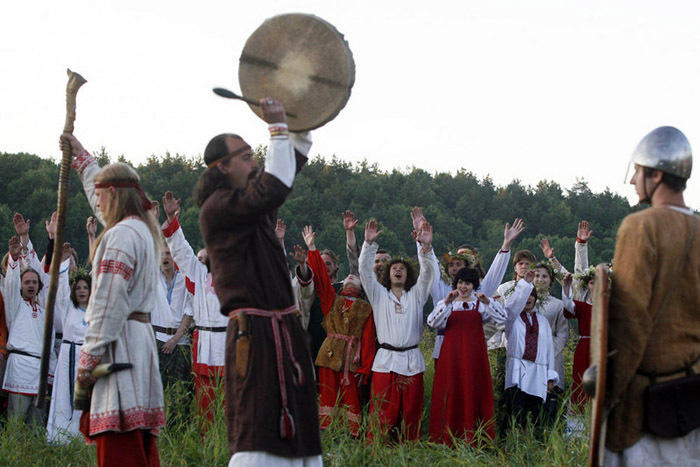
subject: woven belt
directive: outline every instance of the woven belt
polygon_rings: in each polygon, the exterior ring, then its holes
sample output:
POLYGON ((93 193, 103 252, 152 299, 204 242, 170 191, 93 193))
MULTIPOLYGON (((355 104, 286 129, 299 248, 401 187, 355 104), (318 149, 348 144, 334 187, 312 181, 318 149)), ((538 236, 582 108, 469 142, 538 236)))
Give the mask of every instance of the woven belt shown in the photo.
POLYGON ((389 344, 380 343, 379 345, 378 343, 378 348, 397 352, 403 352, 414 349, 418 348, 417 344, 412 346, 400 348, 401 347, 395 347, 389 344))
POLYGON ((195 330, 205 331, 214 332, 225 332, 227 331, 227 327, 211 327, 199 326, 195 326, 195 330))
POLYGON ((150 324, 150 313, 135 311, 128 316, 127 320, 135 320, 144 323, 150 324))
POLYGON ((56 339, 61 339, 63 338, 63 334, 61 333, 56 333, 55 336, 56 339))
POLYGON ((327 337, 334 338, 347 342, 346 354, 345 359, 345 366, 343 380, 341 381, 344 385, 349 386, 350 382, 349 376, 350 360, 352 352, 352 346, 353 342, 357 342, 357 348, 353 362, 357 364, 360 360, 361 352, 361 341, 355 336, 351 336, 340 334, 328 334, 327 337))
POLYGON ((238 313, 244 313, 248 315, 270 318, 274 339, 276 355, 276 363, 282 406, 280 421, 280 432, 282 439, 289 439, 293 438, 296 431, 293 418, 288 409, 287 393, 284 366, 285 361, 283 351, 285 347, 293 367, 293 382, 295 386, 301 386, 305 380, 301 366, 294 357, 289 330, 287 325, 283 318, 286 315, 298 313, 296 306, 295 304, 283 310, 277 311, 273 311, 251 308, 241 308, 229 312, 229 319, 237 319, 238 313), (287 425, 291 430, 291 434, 287 430, 287 425))
MULTIPOLYGON (((70 345, 69 356, 69 381, 70 403, 72 411, 74 407, 74 396, 75 374, 75 357, 76 347, 80 345, 82 347, 83 343, 78 343, 66 340, 63 340, 62 343, 70 345)), ((73 413, 71 413, 70 420, 72 420, 73 413)))
POLYGON ((177 330, 177 328, 172 328, 168 327, 168 328, 155 325, 151 325, 156 333, 157 332, 163 333, 168 335, 172 335, 176 334, 177 330))

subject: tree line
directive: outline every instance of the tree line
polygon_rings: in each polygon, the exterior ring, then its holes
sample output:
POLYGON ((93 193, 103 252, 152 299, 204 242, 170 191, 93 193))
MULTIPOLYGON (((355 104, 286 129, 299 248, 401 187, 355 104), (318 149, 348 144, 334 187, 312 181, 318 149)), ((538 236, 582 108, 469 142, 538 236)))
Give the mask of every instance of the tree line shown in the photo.
MULTIPOLYGON (((621 220, 633 210, 626 199, 608 190, 593 193, 585 180, 578 180, 571 188, 563 188, 556 182, 543 180, 533 187, 514 180, 505 186, 496 186, 489 177, 481 177, 464 169, 451 173, 441 172, 432 174, 420 168, 384 171, 366 161, 354 164, 337 158, 317 156, 308 163, 295 180, 292 193, 278 213, 287 226, 286 245, 304 244, 300 232, 304 225, 311 224, 317 232, 316 242, 319 247, 332 249, 343 259, 340 274, 348 273, 344 259, 345 241, 341 213, 350 208, 361 221, 356 230, 358 242, 362 243, 364 220, 376 218, 384 232, 378 239, 379 244, 393 255, 416 256, 416 246, 410 236, 412 225, 409 213, 413 206, 420 206, 434 229, 434 247, 438 257, 464 243, 478 247, 484 267, 488 267, 502 242, 504 224, 518 217, 524 219, 526 227, 513 249, 529 249, 542 258, 539 243, 543 236, 548 238, 561 262, 568 268, 573 267, 577 223, 583 219, 588 220, 594 232, 589 248, 590 264, 609 262, 613 257, 616 232, 621 220)), ((0 240, 5 244, 14 231, 11 215, 18 211, 31 220, 30 234, 38 252, 42 255, 47 243, 44 222, 56 208, 58 172, 58 162, 25 153, 0 153, 0 170, 6 183, 0 194, 0 240)), ((158 201, 167 189, 182 200, 180 221, 187 239, 195 249, 203 247, 199 224, 199 209, 193 202, 192 193, 200 174, 206 169, 200 159, 167 153, 161 157, 152 156, 137 167, 145 192, 158 201)), ((92 214, 76 173, 72 171, 71 175, 65 238, 76 248, 82 262, 87 260, 88 250, 84 221, 92 214)), ((112 159, 103 148, 94 154, 102 166, 112 159)), ((263 162, 266 147, 257 147, 256 155, 263 162)))

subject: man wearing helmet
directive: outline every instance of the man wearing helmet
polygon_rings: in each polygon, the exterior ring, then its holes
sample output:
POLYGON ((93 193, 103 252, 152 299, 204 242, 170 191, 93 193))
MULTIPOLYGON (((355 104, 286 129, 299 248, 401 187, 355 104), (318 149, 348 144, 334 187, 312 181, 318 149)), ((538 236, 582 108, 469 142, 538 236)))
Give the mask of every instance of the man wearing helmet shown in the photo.
MULTIPOLYGON (((697 314, 700 306, 700 233, 696 232, 699 219, 684 203, 683 191, 692 169, 692 155, 689 142, 679 130, 671 127, 660 127, 648 134, 639 144, 632 157, 635 172, 631 179, 641 203, 651 204, 651 208, 629 215, 623 222, 618 232, 614 261, 615 269, 609 309, 608 342, 609 351, 605 409, 608 414, 605 465, 685 465, 693 459, 700 460, 700 420, 694 419, 690 404, 680 398, 674 402, 678 405, 676 413, 655 414, 655 404, 645 404, 645 392, 655 384, 684 378, 687 370, 700 371, 700 321, 697 314), (659 425, 658 421, 671 417, 669 424, 659 425)), ((697 391, 688 402, 697 401, 697 391)))

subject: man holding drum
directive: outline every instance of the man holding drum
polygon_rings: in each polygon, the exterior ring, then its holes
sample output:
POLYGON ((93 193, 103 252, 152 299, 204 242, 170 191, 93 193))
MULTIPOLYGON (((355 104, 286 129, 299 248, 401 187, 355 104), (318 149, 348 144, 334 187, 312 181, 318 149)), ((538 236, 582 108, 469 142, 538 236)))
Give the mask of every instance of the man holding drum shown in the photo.
POLYGON ((205 148, 204 160, 208 168, 201 176, 195 194, 196 201, 201 206, 200 223, 222 312, 231 318, 228 325, 226 348, 226 402, 229 448, 232 454, 230 465, 322 465, 314 374, 307 335, 303 328, 295 304, 284 252, 274 232, 278 209, 289 195, 295 175, 306 162, 311 143, 308 133, 289 133, 282 102, 267 98, 260 101, 264 120, 268 123, 271 137, 265 166, 261 171, 249 145, 238 135, 224 134, 214 137, 205 148))

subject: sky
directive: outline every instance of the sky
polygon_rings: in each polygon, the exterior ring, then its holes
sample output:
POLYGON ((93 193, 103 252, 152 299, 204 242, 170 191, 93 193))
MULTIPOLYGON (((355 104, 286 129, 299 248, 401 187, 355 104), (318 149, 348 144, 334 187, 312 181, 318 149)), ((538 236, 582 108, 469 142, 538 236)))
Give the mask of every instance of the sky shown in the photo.
MULTIPOLYGON (((219 85, 238 92, 238 58, 248 37, 268 17, 291 12, 312 13, 332 23, 348 40, 356 64, 356 81, 349 101, 337 118, 313 132, 312 154, 355 162, 366 160, 386 170, 416 167, 432 172, 454 172, 462 168, 506 186, 513 178, 533 187, 539 180, 554 180, 566 189, 582 178, 595 193, 608 189, 638 202, 625 174, 632 151, 645 134, 661 125, 677 126, 700 152, 700 1, 557 0, 355 1, 314 0, 292 1, 69 0, 61 1, 1 2, 0 8, 0 152, 25 152, 58 159, 58 138, 65 120, 66 67, 80 73, 89 81, 79 91, 74 133, 90 151, 104 147, 114 157, 122 155, 135 164, 167 152, 200 157, 210 137, 223 132, 238 132, 254 147, 268 142, 267 126, 243 103, 219 98, 210 89, 219 85)), ((686 204, 700 209, 700 168, 696 168, 685 193, 686 204)))

